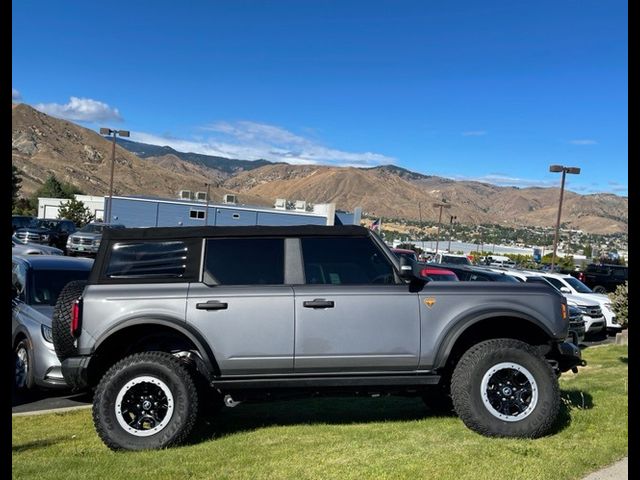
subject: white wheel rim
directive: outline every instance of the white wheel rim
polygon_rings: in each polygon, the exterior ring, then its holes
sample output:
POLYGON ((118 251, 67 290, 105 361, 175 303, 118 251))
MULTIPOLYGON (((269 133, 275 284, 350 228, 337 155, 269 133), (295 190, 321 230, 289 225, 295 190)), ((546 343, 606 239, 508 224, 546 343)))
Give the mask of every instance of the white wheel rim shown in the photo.
POLYGON ((150 376, 139 376, 126 383, 118 393, 115 404, 115 412, 118 423, 126 432, 139 437, 147 437, 158 433, 165 428, 171 419, 174 409, 174 399, 169 387, 160 379, 150 376))
POLYGON ((523 420, 531 414, 537 405, 538 397, 538 386, 532 374, 524 366, 511 362, 504 362, 495 365, 488 370, 483 377, 480 388, 481 397, 484 405, 493 416, 507 422, 515 422, 523 420))

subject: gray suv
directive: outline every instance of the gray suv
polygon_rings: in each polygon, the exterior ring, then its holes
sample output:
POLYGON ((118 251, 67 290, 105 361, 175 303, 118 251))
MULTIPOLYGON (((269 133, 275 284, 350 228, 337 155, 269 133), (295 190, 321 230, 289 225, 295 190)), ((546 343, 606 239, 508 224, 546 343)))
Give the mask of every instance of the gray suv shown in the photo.
POLYGON ((420 395, 430 407, 454 408, 464 423, 473 430, 489 436, 538 437, 549 433, 561 407, 557 376, 584 363, 576 346, 565 341, 569 327, 566 300, 557 292, 543 286, 517 283, 481 282, 429 282, 420 276, 420 266, 409 259, 397 258, 376 235, 361 226, 315 226, 257 227, 185 227, 106 230, 88 284, 72 282, 61 295, 54 314, 53 339, 66 381, 77 389, 95 388, 93 418, 99 436, 109 448, 132 450, 161 448, 185 441, 201 412, 250 400, 338 392, 371 395, 390 393, 420 395))

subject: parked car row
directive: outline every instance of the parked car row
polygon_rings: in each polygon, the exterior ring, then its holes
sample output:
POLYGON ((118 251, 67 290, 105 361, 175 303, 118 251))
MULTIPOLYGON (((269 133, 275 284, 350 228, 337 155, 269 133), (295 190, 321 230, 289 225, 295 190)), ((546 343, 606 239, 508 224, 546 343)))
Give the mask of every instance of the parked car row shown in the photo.
POLYGON ((67 386, 62 375, 60 363, 54 349, 52 331, 52 317, 55 304, 63 287, 73 280, 87 280, 94 259, 65 257, 60 255, 12 255, 12 345, 15 363, 15 387, 19 390, 28 390, 36 387, 63 388, 67 386))

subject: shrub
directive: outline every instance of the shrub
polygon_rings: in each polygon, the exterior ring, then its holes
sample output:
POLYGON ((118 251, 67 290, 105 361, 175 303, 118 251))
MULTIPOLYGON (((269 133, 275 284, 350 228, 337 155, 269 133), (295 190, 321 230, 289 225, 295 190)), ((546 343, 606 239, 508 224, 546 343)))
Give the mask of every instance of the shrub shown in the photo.
POLYGON ((608 295, 612 302, 612 308, 617 318, 619 324, 624 328, 628 327, 628 281, 623 284, 618 286, 614 292, 608 295))

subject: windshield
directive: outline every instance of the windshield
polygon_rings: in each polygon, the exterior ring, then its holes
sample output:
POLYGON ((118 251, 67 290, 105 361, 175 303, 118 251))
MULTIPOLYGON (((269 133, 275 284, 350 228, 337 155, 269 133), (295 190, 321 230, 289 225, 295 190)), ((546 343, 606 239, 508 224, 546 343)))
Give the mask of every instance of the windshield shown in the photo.
POLYGON ((573 277, 568 277, 563 280, 567 283, 574 289, 579 293, 594 293, 592 290, 579 280, 573 277))
POLYGON ((89 233, 102 233, 103 228, 104 229, 105 225, 101 224, 87 224, 79 230, 80 232, 89 233))
POLYGON ((442 258, 442 263, 456 264, 471 265, 471 264, 470 260, 466 257, 462 257, 454 256, 443 255, 442 258))
POLYGON ((31 270, 31 286, 27 303, 31 305, 47 305, 54 306, 61 291, 64 286, 71 281, 78 280, 87 280, 91 269, 85 269, 83 270, 31 270))
POLYGON ((55 229, 57 225, 60 222, 44 219, 32 219, 34 220, 30 221, 27 227, 32 228, 34 228, 55 229))

